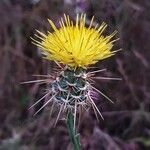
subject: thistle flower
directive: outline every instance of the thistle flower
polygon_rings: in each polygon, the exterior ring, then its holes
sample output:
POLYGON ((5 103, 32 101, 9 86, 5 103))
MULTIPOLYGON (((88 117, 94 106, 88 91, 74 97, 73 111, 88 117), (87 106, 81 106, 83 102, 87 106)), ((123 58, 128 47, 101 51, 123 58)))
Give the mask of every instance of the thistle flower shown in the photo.
POLYGON ((115 51, 111 51, 113 44, 114 41, 111 41, 112 37, 116 34, 116 31, 111 34, 111 35, 107 36, 103 36, 102 34, 106 28, 108 26, 104 23, 103 22, 100 26, 96 25, 95 28, 92 28, 92 24, 94 19, 94 16, 92 19, 88 28, 87 26, 86 28, 85 23, 86 15, 81 14, 80 19, 78 14, 76 20, 76 24, 75 24, 70 20, 69 16, 64 15, 64 20, 62 17, 60 23, 59 21, 60 27, 58 30, 52 21, 48 19, 49 22, 54 31, 53 33, 49 32, 49 31, 45 34, 37 30, 38 34, 34 35, 40 39, 38 40, 34 40, 33 38, 33 43, 40 47, 41 48, 43 53, 47 59, 62 63, 73 68, 81 67, 82 68, 87 68, 89 65, 94 64, 100 60, 107 58, 113 55, 114 55, 115 51))
POLYGON ((36 106, 35 105, 49 95, 49 99, 45 103, 35 114, 36 114, 47 105, 52 102, 54 108, 54 104, 60 107, 60 110, 57 117, 56 122, 59 119, 61 112, 72 112, 74 115, 74 125, 75 125, 77 113, 81 111, 82 107, 88 107, 92 106, 94 111, 97 117, 97 113, 103 118, 99 110, 96 106, 92 98, 92 91, 98 92, 107 99, 112 102, 110 98, 100 91, 91 85, 91 81, 93 78, 106 79, 114 79, 119 80, 118 78, 94 77, 94 73, 104 71, 105 69, 100 70, 91 72, 87 72, 87 68, 91 65, 96 63, 101 60, 105 59, 115 54, 117 51, 111 51, 113 44, 116 40, 112 40, 112 39, 116 33, 116 31, 109 35, 104 37, 103 33, 107 26, 104 22, 100 25, 96 24, 94 28, 93 25, 94 18, 93 16, 88 27, 86 25, 86 15, 84 14, 78 15, 77 13, 75 25, 68 15, 64 15, 59 22, 60 28, 57 28, 52 21, 48 19, 49 22, 54 31, 52 32, 47 31, 47 33, 45 34, 37 30, 37 34, 35 34, 35 38, 32 38, 32 42, 36 45, 41 48, 43 54, 46 59, 56 62, 60 66, 59 64, 64 64, 63 68, 61 67, 60 71, 56 77, 50 76, 45 76, 52 79, 50 82, 49 79, 43 79, 36 82, 44 82, 48 83, 48 91, 50 91, 34 104, 30 107, 36 106))

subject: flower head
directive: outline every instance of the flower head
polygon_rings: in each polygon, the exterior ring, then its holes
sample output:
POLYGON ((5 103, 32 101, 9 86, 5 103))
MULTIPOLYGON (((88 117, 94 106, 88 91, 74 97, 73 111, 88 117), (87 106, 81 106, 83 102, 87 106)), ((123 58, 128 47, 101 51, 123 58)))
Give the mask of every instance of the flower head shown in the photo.
POLYGON ((92 105, 94 111, 97 117, 97 113, 103 118, 100 112, 96 106, 93 100, 95 96, 95 91, 97 92, 107 99, 112 102, 111 99, 92 85, 93 79, 110 79, 114 80, 116 78, 100 77, 94 77, 94 73, 105 71, 105 69, 89 72, 87 73, 86 69, 89 65, 94 64, 99 61, 114 55, 116 51, 111 51, 113 44, 115 40, 111 40, 116 33, 116 31, 110 35, 106 36, 103 35, 104 29, 105 31, 107 24, 103 23, 99 26, 92 27, 94 18, 93 16, 88 27, 87 28, 85 24, 86 16, 85 14, 81 14, 81 16, 77 15, 75 24, 70 20, 69 16, 64 15, 64 18, 61 18, 60 23, 60 28, 58 29, 51 20, 48 20, 50 24, 54 31, 53 33, 49 32, 49 31, 45 34, 37 30, 37 34, 34 35, 39 39, 33 39, 32 37, 32 42, 36 45, 41 48, 44 55, 46 59, 55 61, 57 64, 62 63, 66 66, 62 67, 59 65, 61 68, 55 76, 54 74, 50 75, 44 75, 42 80, 33 81, 29 81, 28 83, 37 82, 43 83, 47 83, 48 85, 47 93, 40 99, 29 108, 31 108, 36 105, 42 100, 46 97, 49 97, 45 103, 35 114, 42 110, 45 106, 52 102, 52 109, 56 105, 60 107, 60 110, 57 118, 56 123, 61 113, 65 111, 65 112, 70 111, 74 113, 74 126, 75 124, 76 116, 77 112, 81 112, 82 107, 91 107, 92 105))
POLYGON ((94 27, 92 27, 94 18, 93 16, 91 20, 90 24, 87 28, 85 24, 86 22, 86 14, 81 14, 80 17, 77 13, 76 20, 75 25, 68 15, 64 15, 64 18, 61 18, 60 22, 59 20, 60 28, 56 28, 56 27, 52 21, 48 19, 49 22, 54 31, 53 33, 49 32, 49 31, 45 34, 37 30, 37 34, 35 36, 39 39, 36 39, 36 40, 32 38, 34 44, 35 44, 41 48, 43 53, 47 59, 55 61, 59 63, 62 63, 70 67, 75 68, 79 67, 83 68, 87 68, 89 65, 94 64, 100 60, 102 60, 111 56, 114 55, 115 51, 111 51, 112 47, 113 47, 113 43, 115 40, 112 41, 112 37, 116 34, 116 31, 112 33, 112 34, 108 36, 104 36, 103 33, 107 26, 104 22, 99 27, 98 24, 94 27))

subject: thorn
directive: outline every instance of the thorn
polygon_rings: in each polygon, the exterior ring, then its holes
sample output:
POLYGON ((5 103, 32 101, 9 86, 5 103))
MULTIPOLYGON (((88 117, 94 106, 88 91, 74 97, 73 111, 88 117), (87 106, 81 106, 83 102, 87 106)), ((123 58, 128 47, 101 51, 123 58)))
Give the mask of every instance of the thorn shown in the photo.
POLYGON ((30 109, 36 105, 48 95, 52 92, 49 92, 41 98, 31 106, 28 108, 30 109))
POLYGON ((44 108, 56 95, 57 93, 51 97, 39 110, 34 114, 34 116, 44 108))
POLYGON ((112 103, 114 103, 111 99, 102 92, 96 88, 91 85, 90 84, 91 88, 92 88, 102 95, 104 97, 112 103))

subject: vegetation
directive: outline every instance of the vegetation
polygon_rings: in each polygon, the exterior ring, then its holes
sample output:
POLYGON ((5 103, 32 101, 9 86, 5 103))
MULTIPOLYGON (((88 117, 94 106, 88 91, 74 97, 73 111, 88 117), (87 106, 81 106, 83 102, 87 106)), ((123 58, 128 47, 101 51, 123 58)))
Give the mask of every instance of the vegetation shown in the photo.
MULTIPOLYGON (((49 24, 46 18, 50 18, 58 25, 59 18, 63 16, 63 13, 69 14, 74 21, 76 12, 81 12, 86 13, 89 20, 86 21, 87 25, 94 14, 95 18, 95 24, 105 21, 108 25, 107 31, 110 35, 116 28, 118 31, 117 37, 121 38, 115 45, 115 50, 122 47, 122 51, 117 53, 114 57, 109 58, 94 65, 100 69, 107 68, 107 71, 95 74, 98 76, 117 77, 121 77, 123 81, 99 80, 95 79, 95 86, 111 98, 116 104, 111 104, 99 95, 95 96, 99 98, 95 102, 104 117, 104 122, 100 117, 98 122, 92 109, 84 113, 81 118, 78 129, 83 150, 146 150, 150 149, 150 95, 149 91, 150 85, 149 80, 150 74, 149 65, 150 47, 149 38, 150 32, 149 28, 150 20, 149 16, 150 6, 149 0, 98 0, 76 1, 70 0, 0 0, 0 12, 1 16, 0 27, 0 91, 0 150, 44 150, 71 150, 71 145, 64 120, 59 120, 55 128, 53 125, 55 121, 58 110, 55 110, 50 119, 50 107, 48 106, 34 117, 33 115, 42 105, 43 101, 33 109, 27 109, 43 95, 44 90, 47 85, 35 84, 22 85, 21 82, 31 80, 40 79, 40 76, 32 76, 39 74, 47 74, 55 72, 55 64, 42 59, 40 51, 31 42, 30 37, 34 37, 35 29, 45 32, 49 28, 49 24)), ((95 71, 95 68, 91 68, 90 71, 95 71)))

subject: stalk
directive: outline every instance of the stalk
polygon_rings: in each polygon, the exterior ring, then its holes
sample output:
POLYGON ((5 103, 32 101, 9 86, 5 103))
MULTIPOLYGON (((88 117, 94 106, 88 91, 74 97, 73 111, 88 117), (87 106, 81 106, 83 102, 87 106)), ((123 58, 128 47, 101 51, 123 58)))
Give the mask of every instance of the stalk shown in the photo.
POLYGON ((77 135, 76 130, 74 127, 74 118, 72 113, 70 111, 67 116, 67 126, 69 134, 70 139, 74 150, 81 150, 80 139, 79 140, 79 135, 77 135))

